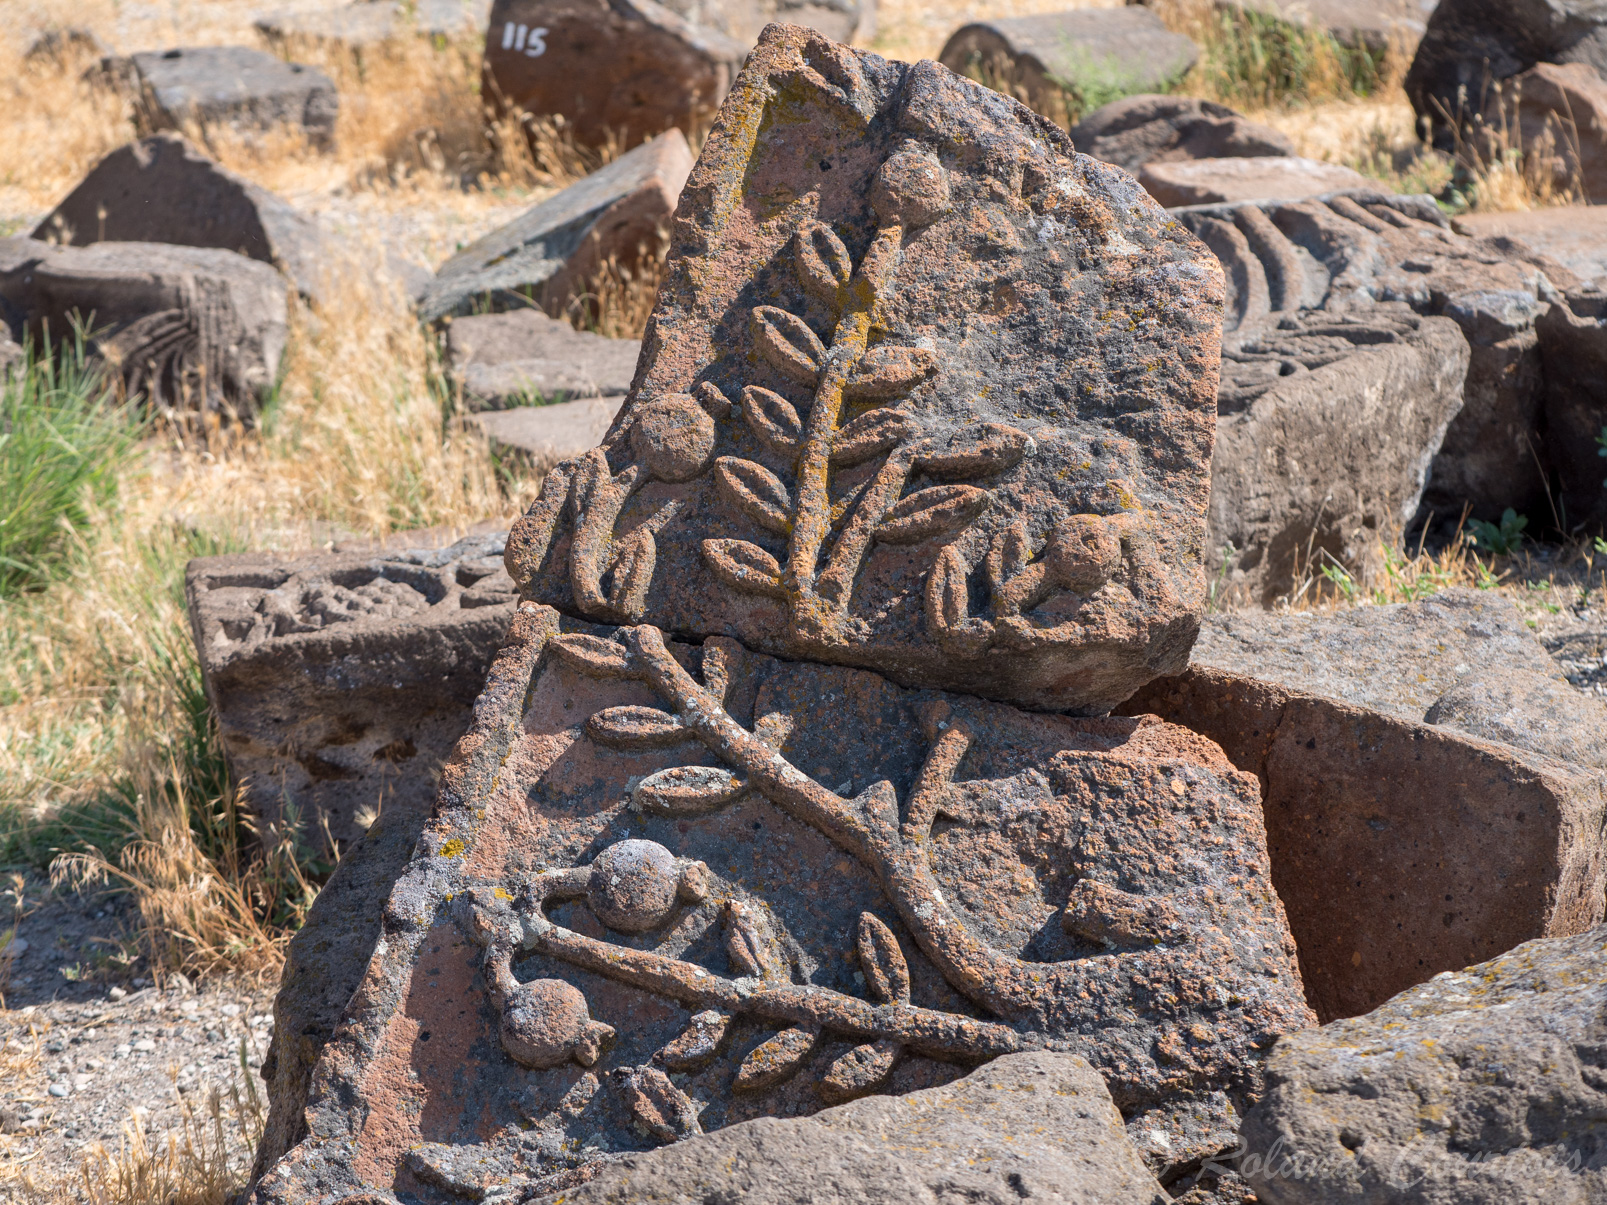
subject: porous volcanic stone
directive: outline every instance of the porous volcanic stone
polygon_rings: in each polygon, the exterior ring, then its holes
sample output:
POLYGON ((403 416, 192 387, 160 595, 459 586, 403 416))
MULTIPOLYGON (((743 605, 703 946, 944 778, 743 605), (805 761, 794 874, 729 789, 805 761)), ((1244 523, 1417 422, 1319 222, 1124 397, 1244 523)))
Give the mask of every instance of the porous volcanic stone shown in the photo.
POLYGON ((131 81, 137 89, 136 126, 141 134, 166 130, 207 129, 218 126, 244 131, 298 130, 313 147, 332 150, 340 98, 326 73, 305 64, 287 63, 259 49, 226 46, 181 48, 130 55, 131 81))
POLYGON ((704 125, 727 91, 744 58, 748 45, 707 26, 699 26, 653 0, 495 0, 491 11, 482 63, 485 96, 503 112, 562 119, 563 129, 583 148, 619 144, 629 148, 672 130, 692 131, 704 125))
POLYGON ((1007 1201, 1024 1197, 1081 1205, 1162 1205, 1170 1200, 1128 1142, 1100 1075, 1076 1055, 1036 1052, 1004 1056, 955 1082, 894 1097, 873 1097, 828 1109, 807 1118, 760 1118, 626 1159, 560 1198, 571 1205, 631 1205, 645 1200, 671 1205, 700 1205, 712 1199, 748 1205, 901 1205, 932 1200, 1007 1201))
POLYGON ((1607 288, 1607 205, 1545 207, 1518 212, 1474 212, 1455 218, 1453 224, 1457 231, 1472 237, 1500 237, 1516 240, 1563 265, 1577 277, 1582 287, 1599 291, 1607 288))
POLYGON ((1274 879, 1297 939, 1308 998, 1323 1021, 1366 1013, 1394 994, 1443 970, 1460 968, 1535 937, 1575 934, 1602 920, 1607 785, 1599 764, 1603 709, 1581 695, 1569 706, 1569 688, 1507 600, 1477 591, 1448 591, 1423 602, 1319 614, 1234 614, 1209 620, 1188 673, 1149 684, 1122 710, 1155 713, 1220 742, 1236 766, 1260 776, 1274 879))
POLYGON ((1607 299, 1595 298, 1591 307, 1595 314, 1576 315, 1565 301, 1553 305, 1539 319, 1537 327, 1546 370, 1545 414, 1547 459, 1555 467, 1561 487, 1560 500, 1571 528, 1586 527, 1599 534, 1607 525, 1607 420, 1607 299))
MULTIPOLYGON (((642 345, 637 340, 604 338, 529 307, 508 312, 457 318, 447 327, 447 360, 450 373, 461 384, 470 409, 503 409, 538 399, 544 402, 562 402, 580 398, 624 397, 630 386, 642 345)), ((588 445, 559 459, 566 459, 594 445, 606 430, 606 424, 588 445)))
POLYGON ((441 266, 419 305, 421 317, 429 321, 450 314, 467 314, 486 308, 529 308, 533 302, 554 316, 562 313, 577 294, 588 291, 609 262, 631 272, 660 251, 693 160, 687 142, 676 129, 626 154, 458 252, 441 266))
POLYGON ((904 690, 867 671, 777 660, 716 637, 697 647, 666 644, 656 628, 595 628, 527 602, 514 620, 467 733, 443 774, 436 812, 387 901, 375 955, 313 1075, 306 1138, 258 1186, 261 1202, 380 1189, 407 1194, 445 1185, 473 1195, 499 1182, 528 1193, 569 1188, 605 1154, 636 1151, 757 1117, 800 1116, 855 1097, 937 1086, 996 1056, 1045 1047, 1083 1055, 1105 1079, 1135 1144, 1162 1177, 1230 1144, 1236 1110, 1255 1097, 1258 1054, 1277 1033, 1310 1023, 1280 905, 1268 882, 1256 785, 1207 741, 1153 720, 1069 718, 1024 712, 967 696, 904 690))
POLYGON ((1294 155, 1293 145, 1285 135, 1269 126, 1252 122, 1226 106, 1191 97, 1140 94, 1107 104, 1084 117, 1069 133, 1078 150, 1136 174, 1146 163, 1196 159, 1294 155))
POLYGON ((287 288, 276 270, 231 251, 134 242, 99 244, 84 248, 59 246, 28 238, 0 239, 0 300, 19 336, 25 329, 38 343, 48 332, 52 342, 71 337, 74 319, 93 324, 88 349, 119 372, 128 394, 139 394, 151 408, 170 408, 179 414, 209 413, 252 420, 261 398, 274 383, 287 336, 287 288))
POLYGON ((1369 181, 1351 168, 1295 156, 1260 156, 1248 158, 1206 158, 1146 163, 1138 174, 1141 185, 1164 206, 1172 207, 1253 200, 1297 201, 1334 191, 1366 187, 1369 181))
POLYGON ((647 619, 675 632, 730 635, 775 654, 874 667, 896 679, 1060 709, 1100 714, 1152 676, 1182 666, 1205 600, 1202 544, 1218 370, 1221 281, 1215 258, 1120 171, 1074 153, 1065 134, 1021 105, 932 63, 894 64, 793 27, 771 26, 729 99, 687 185, 635 388, 601 449, 548 475, 538 500, 510 535, 510 568, 526 597, 596 620, 647 619))
POLYGON ((1159 92, 1178 82, 1198 60, 1199 50, 1188 37, 1170 32, 1156 14, 1140 6, 1089 9, 995 20, 964 25, 947 40, 938 60, 955 72, 982 79, 1022 99, 1038 112, 1053 112, 1057 93, 1069 94, 1074 109, 1096 106, 1125 95, 1159 92))
POLYGON ((519 458, 534 472, 543 473, 560 463, 582 455, 596 446, 610 428, 624 401, 621 395, 586 398, 548 405, 518 405, 506 409, 476 413, 469 416, 472 423, 489 437, 494 446, 519 458))
POLYGON ((434 774, 468 726, 471 707, 512 612, 512 585, 500 563, 504 537, 500 533, 467 538, 448 547, 370 554, 334 554, 289 558, 263 553, 193 559, 185 574, 191 624, 207 693, 218 718, 222 747, 259 823, 278 826, 292 806, 308 833, 348 842, 360 837, 371 815, 427 811, 434 794, 434 774))
POLYGON ((1603 1076, 1603 1050, 1607 1048, 1607 927, 1574 936, 1529 942, 1497 958, 1456 972, 1446 972, 1396 997, 1369 1015, 1282 1038, 1268 1061, 1271 1091, 1244 1123, 1242 1168, 1266 1205, 1326 1205, 1341 1201, 1387 1201, 1401 1205, 1553 1205, 1607 1201, 1607 1088, 1603 1076))

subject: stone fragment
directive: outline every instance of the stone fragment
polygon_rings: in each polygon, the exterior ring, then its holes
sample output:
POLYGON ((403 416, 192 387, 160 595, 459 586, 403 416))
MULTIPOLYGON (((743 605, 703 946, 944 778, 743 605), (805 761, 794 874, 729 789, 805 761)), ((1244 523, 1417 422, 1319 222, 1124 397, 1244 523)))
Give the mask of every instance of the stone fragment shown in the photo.
POLYGON ((521 405, 502 410, 474 413, 469 416, 470 423, 485 434, 496 448, 519 459, 533 473, 545 473, 562 462, 584 455, 605 436, 624 402, 624 397, 616 395, 545 405, 521 405))
POLYGON ((1398 996, 1368 1015, 1282 1038, 1269 1059, 1270 1092, 1245 1121, 1242 1144, 1247 1152, 1279 1152, 1250 1166, 1248 1157, 1240 1161, 1260 1200, 1270 1205, 1325 1205, 1337 1201, 1385 1200, 1402 1205, 1551 1205, 1607 1201, 1607 1172, 1602 1153, 1607 1137, 1607 1089, 1602 1076, 1602 1052, 1607 1043, 1607 927, 1574 936, 1532 941, 1487 962, 1443 974, 1398 996))
POLYGON ((532 302, 554 316, 562 313, 577 295, 588 291, 610 263, 634 272, 661 250, 693 158, 680 131, 674 129, 625 155, 459 251, 442 265, 419 306, 425 320, 492 309, 528 308, 532 302))
POLYGON ((186 592, 203 681, 218 720, 222 747, 259 823, 278 826, 292 807, 308 835, 350 842, 361 836, 373 815, 427 810, 434 793, 433 776, 468 725, 472 705, 513 608, 512 585, 501 566, 502 534, 468 537, 451 546, 371 554, 357 553, 286 557, 260 553, 198 558, 186 570, 186 592))
POLYGON ((1424 602, 1325 613, 1236 613, 1209 621, 1187 674, 1151 683, 1121 710, 1154 713, 1218 741, 1236 766, 1261 777, 1273 877, 1295 932, 1307 997, 1323 1021, 1360 1014, 1441 971, 1460 968, 1536 937, 1575 934, 1602 920, 1607 870, 1602 834, 1607 812, 1607 781, 1598 765, 1602 708, 1581 694, 1569 708, 1566 684, 1508 601, 1479 591, 1447 591, 1424 602), (1556 758, 1569 753, 1592 761, 1572 764, 1556 758), (1522 747, 1494 742, 1519 737, 1522 747))
POLYGON ((1553 305, 1536 323, 1545 367, 1545 445, 1548 462, 1554 467, 1561 487, 1559 501, 1571 530, 1587 527, 1595 533, 1607 532, 1607 298, 1596 297, 1585 314, 1575 314, 1565 301, 1553 305))
POLYGON ((1246 158, 1206 158, 1146 163, 1138 173, 1140 183, 1160 204, 1169 207, 1256 200, 1298 201, 1338 190, 1368 187, 1368 180, 1349 167, 1295 156, 1261 156, 1246 158))
POLYGON ((252 23, 259 34, 281 57, 308 44, 338 44, 356 52, 400 39, 421 36, 450 38, 472 33, 478 35, 487 25, 491 0, 412 0, 408 3, 389 3, 384 0, 360 0, 337 7, 314 9, 294 9, 262 15, 252 23))
POLYGON ((1418 118, 1430 124, 1434 146, 1449 153, 1458 149, 1458 138, 1477 134, 1499 91, 1505 89, 1507 81, 1539 63, 1582 64, 1599 73, 1607 69, 1607 11, 1591 0, 1547 0, 1543 3, 1511 3, 1507 0, 1441 0, 1430 19, 1404 84, 1418 118))
MULTIPOLYGON (((181 48, 130 55, 126 75, 135 90, 135 124, 141 135, 166 130, 202 132, 220 127, 247 133, 281 130, 301 133, 312 147, 332 150, 340 99, 330 78, 316 67, 283 61, 262 51, 243 46, 181 48)), ((107 74, 121 76, 125 71, 112 66, 107 74)))
POLYGON ((1577 278, 1581 287, 1597 291, 1607 290, 1607 206, 1581 205, 1547 207, 1515 212, 1472 212, 1453 219, 1453 225, 1458 232, 1474 238, 1503 238, 1517 241, 1564 266, 1577 278))
MULTIPOLYGON (((447 358, 449 373, 461 385, 468 408, 498 410, 516 406, 601 397, 623 398, 630 386, 642 345, 637 340, 604 338, 528 307, 501 313, 456 318, 447 328, 447 358)), ((579 454, 596 444, 596 438, 561 458, 579 454)), ((597 433, 597 439, 607 430, 606 424, 597 433)))
POLYGON ((597 620, 647 619, 675 632, 730 635, 776 655, 879 667, 899 679, 1075 712, 1102 713, 1149 677, 1182 666, 1204 601, 1203 535, 1219 356, 1220 276, 1211 254, 1117 170, 1075 153, 1063 133, 1019 104, 933 64, 893 64, 791 27, 772 26, 743 73, 690 178, 634 390, 600 449, 548 475, 540 497, 510 536, 510 567, 527 598, 597 620))
POLYGON ((1006 1055, 956 1081, 894 1097, 874 1097, 824 1110, 808 1118, 760 1118, 651 1152, 629 1156, 561 1198, 576 1205, 621 1205, 648 1200, 669 1205, 698 1205, 711 1200, 756 1205, 818 1205, 825 1201, 888 1205, 937 1200, 1001 1202, 1024 1198, 1091 1205, 1159 1205, 1170 1200, 1123 1134, 1121 1119, 1099 1075, 1077 1055, 1038 1052, 1006 1055))
POLYGON ((1192 97, 1140 94, 1107 104, 1084 117, 1069 133, 1078 150, 1136 174, 1146 163, 1185 160, 1294 155, 1293 145, 1285 135, 1269 126, 1250 121, 1226 106, 1192 97))
POLYGON ((250 420, 275 379, 287 336, 287 289, 275 270, 231 251, 135 242, 105 243, 83 248, 57 246, 31 238, 0 239, 0 304, 34 340, 70 338, 75 320, 90 325, 89 349, 117 371, 128 394, 139 394, 150 407, 170 409, 178 414, 214 414, 250 420))
POLYGON ((1498 518, 1507 505, 1523 510, 1546 506, 1544 481, 1531 448, 1541 417, 1545 389, 1534 322, 1551 297, 1578 284, 1567 268, 1511 238, 1468 238, 1452 232, 1430 200, 1360 190, 1297 202, 1210 206, 1176 211, 1178 219, 1202 236, 1224 262, 1228 284, 1227 347, 1305 309, 1362 318, 1381 302, 1405 302, 1420 315, 1449 317, 1460 326, 1471 348, 1462 406, 1433 459, 1424 503, 1454 521, 1470 503, 1475 518, 1498 518))
POLYGON ((1199 50, 1188 37, 1169 31, 1157 15, 1144 7, 1128 6, 996 19, 964 25, 949 37, 938 60, 957 73, 980 79, 1018 98, 1040 113, 1054 114, 1058 108, 1076 113, 1134 93, 1158 93, 1177 83, 1198 60, 1199 50))
POLYGON ((1376 51, 1393 50, 1410 52, 1415 49, 1439 0, 1220 0, 1220 6, 1278 18, 1298 27, 1328 33, 1344 46, 1366 48, 1376 51))
MULTIPOLYGON (((320 1055, 305 1108, 309 1134, 258 1186, 261 1203, 357 1192, 360 1182, 404 1194, 472 1164, 528 1196, 570 1187, 603 1153, 650 1150, 672 1133, 719 1130, 750 1118, 809 1115, 855 1091, 907 1092, 943 1084, 997 1056, 1055 1047, 1085 1057, 1102 1076, 1148 1163, 1163 1177, 1231 1144, 1237 1111, 1255 1097, 1258 1054, 1277 1033, 1310 1023, 1280 905, 1269 885, 1254 777, 1235 772, 1211 743, 1155 720, 1079 719, 1025 712, 965 696, 905 690, 868 671, 775 660, 716 637, 698 647, 666 643, 655 627, 600 628, 524 603, 491 670, 471 728, 443 773, 436 813, 385 904, 379 943, 336 1033, 320 1055), (428 1144, 454 1143, 450 1160, 428 1144)), ((280 1116, 300 1102, 275 1099, 280 1116)))
POLYGON ((564 131, 581 147, 617 146, 627 149, 676 129, 687 133, 704 127, 741 66, 748 45, 709 27, 696 25, 669 8, 649 0, 494 0, 487 31, 482 68, 486 97, 503 112, 562 119, 564 131))
POLYGON ((670 0, 665 6, 695 26, 717 31, 745 47, 753 45, 766 25, 776 21, 815 29, 834 42, 867 42, 876 35, 876 0, 670 0))

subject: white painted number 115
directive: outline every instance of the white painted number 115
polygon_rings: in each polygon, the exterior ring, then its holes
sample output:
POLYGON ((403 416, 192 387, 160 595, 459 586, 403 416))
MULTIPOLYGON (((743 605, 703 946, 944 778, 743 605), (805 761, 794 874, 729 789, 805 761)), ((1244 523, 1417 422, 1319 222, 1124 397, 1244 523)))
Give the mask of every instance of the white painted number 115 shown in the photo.
POLYGON ((506 22, 502 42, 503 50, 521 51, 529 57, 538 57, 544 54, 547 49, 545 39, 550 30, 546 27, 539 27, 531 29, 526 25, 506 22))

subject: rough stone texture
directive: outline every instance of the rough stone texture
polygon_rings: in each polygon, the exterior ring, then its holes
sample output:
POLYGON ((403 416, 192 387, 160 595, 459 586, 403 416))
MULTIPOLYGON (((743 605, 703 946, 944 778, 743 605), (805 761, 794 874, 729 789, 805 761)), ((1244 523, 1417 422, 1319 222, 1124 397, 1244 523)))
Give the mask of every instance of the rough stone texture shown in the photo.
POLYGON ((1294 148, 1287 136, 1269 126, 1250 121, 1226 106, 1192 97, 1140 94, 1107 104, 1084 117, 1069 133, 1078 150, 1136 174, 1146 163, 1196 159, 1294 155, 1294 148))
POLYGON ((1120 1117, 1098 1073, 1076 1055, 1037 1052, 1007 1055, 954 1082, 896 1097, 873 1097, 827 1109, 809 1118, 757 1119, 627 1159, 560 1198, 569 1205, 632 1205, 646 1200, 671 1205, 702 1205, 712 1199, 754 1205, 920 1205, 951 1200, 1002 1204, 1024 1198, 1078 1205, 1163 1205, 1170 1200, 1125 1137, 1120 1117))
POLYGON ((130 55, 129 77, 137 91, 135 122, 140 133, 221 126, 243 131, 299 130, 313 147, 332 150, 339 102, 334 84, 322 70, 306 65, 286 62, 258 49, 225 46, 184 48, 130 55))
POLYGON ((1121 710, 1154 713, 1220 742, 1236 766, 1260 776, 1274 879, 1296 935, 1307 996, 1323 1021, 1370 1011, 1394 994, 1443 970, 1460 968, 1534 937, 1573 934, 1601 921, 1607 872, 1601 847, 1607 792, 1599 760, 1601 709, 1559 693, 1569 689, 1508 601, 1477 591, 1448 591, 1422 603, 1314 614, 1235 614, 1210 619, 1187 674, 1151 683, 1121 710), (1578 765, 1556 759, 1570 754, 1591 759, 1578 765), (1525 749, 1493 742, 1521 737, 1525 749))
POLYGON ((25 330, 39 341, 48 329, 52 341, 71 336, 73 319, 94 317, 90 350, 117 369, 129 394, 139 393, 150 407, 170 408, 181 414, 216 414, 252 419, 262 395, 273 385, 287 336, 287 291, 283 279, 272 268, 230 251, 135 242, 100 244, 86 248, 62 247, 29 238, 0 239, 0 309, 18 337, 25 330))
POLYGON ((1206 158, 1146 163, 1138 173, 1140 183, 1161 205, 1172 207, 1256 200, 1297 201, 1335 191, 1366 187, 1369 181, 1354 170, 1340 165, 1294 156, 1259 156, 1248 158, 1206 158))
POLYGON ((1163 1178, 1230 1144, 1235 1110, 1256 1094, 1256 1059, 1274 1034, 1310 1023, 1279 901, 1269 887, 1254 777, 1235 772, 1211 743, 1155 720, 1083 719, 1028 713, 969 697, 903 690, 866 671, 772 660, 724 639, 668 648, 655 628, 594 628, 524 603, 493 666, 472 727, 444 772, 436 812, 388 899, 374 956, 312 1078, 307 1138, 260 1183, 258 1201, 337 1199, 362 1185, 436 1201, 527 1181, 527 1191, 571 1188, 600 1159, 761 1116, 795 1116, 862 1095, 937 1086, 998 1055, 1046 1047, 1084 1055, 1105 1078, 1133 1141, 1163 1178))
POLYGON ((1281 1039, 1269 1060, 1270 1092, 1244 1123, 1244 1148, 1265 1158, 1248 1177, 1266 1205, 1332 1205, 1336 1202, 1387 1201, 1401 1205, 1590 1205, 1607 1199, 1607 1067, 1607 927, 1569 938, 1533 941, 1463 972, 1444 972, 1364 1017, 1281 1039))
POLYGON ((453 37, 486 29, 491 0, 410 0, 406 3, 388 3, 383 0, 361 0, 338 7, 313 10, 291 10, 263 15, 252 23, 260 35, 280 53, 296 49, 305 43, 338 43, 356 52, 394 40, 422 35, 453 37))
POLYGON ((601 448, 548 476, 539 499, 510 535, 510 566, 526 597, 598 620, 647 619, 675 632, 730 635, 775 654, 874 667, 896 679, 1066 710, 1102 713, 1148 678, 1183 664, 1204 600, 1203 534, 1219 355, 1220 278, 1214 258, 1119 171, 1074 153, 1063 133, 1019 104, 932 64, 900 65, 846 49, 799 28, 772 26, 734 89, 688 183, 635 389, 601 448))
POLYGON ((704 126, 742 64, 748 46, 712 28, 696 25, 653 0, 494 0, 488 26, 482 68, 485 96, 504 111, 522 111, 538 118, 562 117, 565 129, 581 146, 600 147, 616 140, 628 148, 673 130, 691 131, 704 126))
POLYGON ((594 448, 607 432, 624 402, 623 396, 613 395, 540 406, 522 406, 470 415, 470 421, 490 438, 495 447, 520 459, 534 472, 545 472, 594 448))
MULTIPOLYGON (((642 345, 637 340, 612 339, 577 329, 568 322, 554 319, 535 309, 526 308, 502 313, 457 318, 447 326, 447 362, 452 377, 461 384, 467 405, 472 409, 500 410, 537 399, 547 403, 599 397, 621 398, 628 392, 642 345)), ((566 456, 579 454, 595 444, 596 439, 566 456)))
POLYGON ((1188 37, 1170 32, 1157 15, 1142 7, 1095 8, 966 24, 949 37, 938 60, 955 72, 982 78, 1016 95, 1040 112, 1051 111, 1053 93, 1070 93, 1081 105, 1099 105, 1114 97, 1165 90, 1182 78, 1198 59, 1199 50, 1188 37))
POLYGON ((1576 315, 1566 302, 1552 305, 1537 323, 1541 351, 1545 361, 1545 446, 1549 463, 1555 468, 1561 488, 1559 500, 1571 529, 1587 529, 1596 534, 1607 530, 1607 444, 1599 442, 1607 432, 1607 317, 1605 300, 1597 296, 1576 315))
POLYGON ((493 534, 468 538, 448 547, 386 553, 317 555, 300 558, 247 554, 195 559, 185 574, 191 624, 209 699, 218 717, 222 745, 236 779, 245 781, 251 810, 264 824, 279 824, 292 806, 307 832, 349 843, 361 835, 373 814, 425 812, 434 796, 434 774, 468 726, 470 710, 512 611, 512 585, 500 563, 504 537, 493 534))
POLYGON ((1228 283, 1227 347, 1305 309, 1362 317, 1380 302, 1403 301, 1419 314, 1452 318, 1461 328, 1471 347, 1463 408, 1453 420, 1432 466, 1424 503, 1454 519, 1471 502, 1475 518, 1498 518, 1507 505, 1522 511, 1546 506, 1544 485, 1531 448, 1543 408, 1544 386, 1534 321, 1557 291, 1575 288, 1578 282, 1564 266, 1509 237, 1470 238, 1451 232, 1428 197, 1391 197, 1372 191, 1356 191, 1292 203, 1203 207, 1178 211, 1175 216, 1203 237, 1224 262, 1228 283))
POLYGON ((1458 232, 1473 237, 1499 237, 1518 241, 1563 265, 1576 276, 1582 287, 1600 290, 1607 288, 1607 206, 1558 206, 1515 212, 1474 212, 1455 218, 1453 224, 1458 232))
MULTIPOLYGON (((166 133, 135 141, 107 155, 35 229, 32 238, 79 246, 105 242, 148 242, 227 249, 280 268, 309 300, 321 300, 331 282, 328 274, 342 269, 336 248, 317 222, 270 192, 216 164, 177 134, 166 133)), ((392 270, 402 273, 410 266, 396 263, 392 270)))
POLYGON ((1442 0, 1433 12, 1404 84, 1418 117, 1431 123, 1434 145, 1445 151, 1456 150, 1456 126, 1481 121, 1492 105, 1496 88, 1540 62, 1582 64, 1599 73, 1607 68, 1607 11, 1592 0, 1442 0))
POLYGON ((1417 510, 1431 462, 1462 402, 1470 349, 1455 323, 1445 318, 1422 318, 1397 302, 1351 316, 1312 311, 1249 338, 1231 338, 1224 358, 1210 502, 1210 544, 1230 556, 1233 590, 1263 604, 1297 592, 1301 576, 1315 574, 1322 565, 1339 564, 1366 582, 1378 572, 1380 539, 1404 530, 1417 510))
POLYGON ((630 271, 661 248, 692 163, 690 148, 679 130, 671 130, 541 203, 512 222, 469 244, 442 265, 420 304, 420 315, 429 321, 450 314, 468 314, 482 308, 528 308, 533 301, 550 314, 560 315, 578 293, 585 293, 610 260, 630 271))
POLYGON ((1491 98, 1491 110, 1484 115, 1483 127, 1465 131, 1465 136, 1475 140, 1487 159, 1495 159, 1511 147, 1521 148, 1525 172, 1540 180, 1549 175, 1552 186, 1562 195, 1572 194, 1596 204, 1607 200, 1607 84, 1593 66, 1582 63, 1560 64, 1540 63, 1508 81, 1499 95, 1491 98))
POLYGON ((865 42, 876 36, 876 0, 668 0, 665 6, 696 26, 717 31, 747 48, 756 42, 764 26, 775 21, 812 28, 836 42, 865 42))

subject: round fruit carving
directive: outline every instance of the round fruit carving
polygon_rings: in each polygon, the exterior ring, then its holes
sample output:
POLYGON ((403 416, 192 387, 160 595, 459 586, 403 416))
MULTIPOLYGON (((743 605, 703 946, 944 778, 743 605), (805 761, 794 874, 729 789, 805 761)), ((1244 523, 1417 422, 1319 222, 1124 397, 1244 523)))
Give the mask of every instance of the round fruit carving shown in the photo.
POLYGON ((653 929, 667 920, 675 908, 681 875, 674 856, 664 846, 648 840, 628 839, 609 846, 598 855, 592 865, 586 900, 593 913, 607 926, 622 932, 639 932, 653 929))
POLYGON ((715 447, 716 435, 713 419, 693 397, 687 394, 673 394, 647 403, 638 411, 630 436, 633 451, 653 478, 667 482, 677 483, 693 479, 708 467, 715 447))
POLYGON ((591 1020, 586 999, 579 989, 561 980, 539 979, 508 990, 503 1008, 500 1037, 504 1050, 521 1064, 538 1069, 556 1067, 572 1057, 586 1067, 595 1063, 605 1043, 613 1038, 615 1032, 610 1026, 591 1020))
POLYGON ((1071 591, 1086 594, 1098 589, 1108 580, 1118 565, 1121 553, 1120 542, 1105 519, 1096 515, 1084 514, 1069 517, 1058 524, 1045 551, 1046 574, 1053 583, 1071 591))

